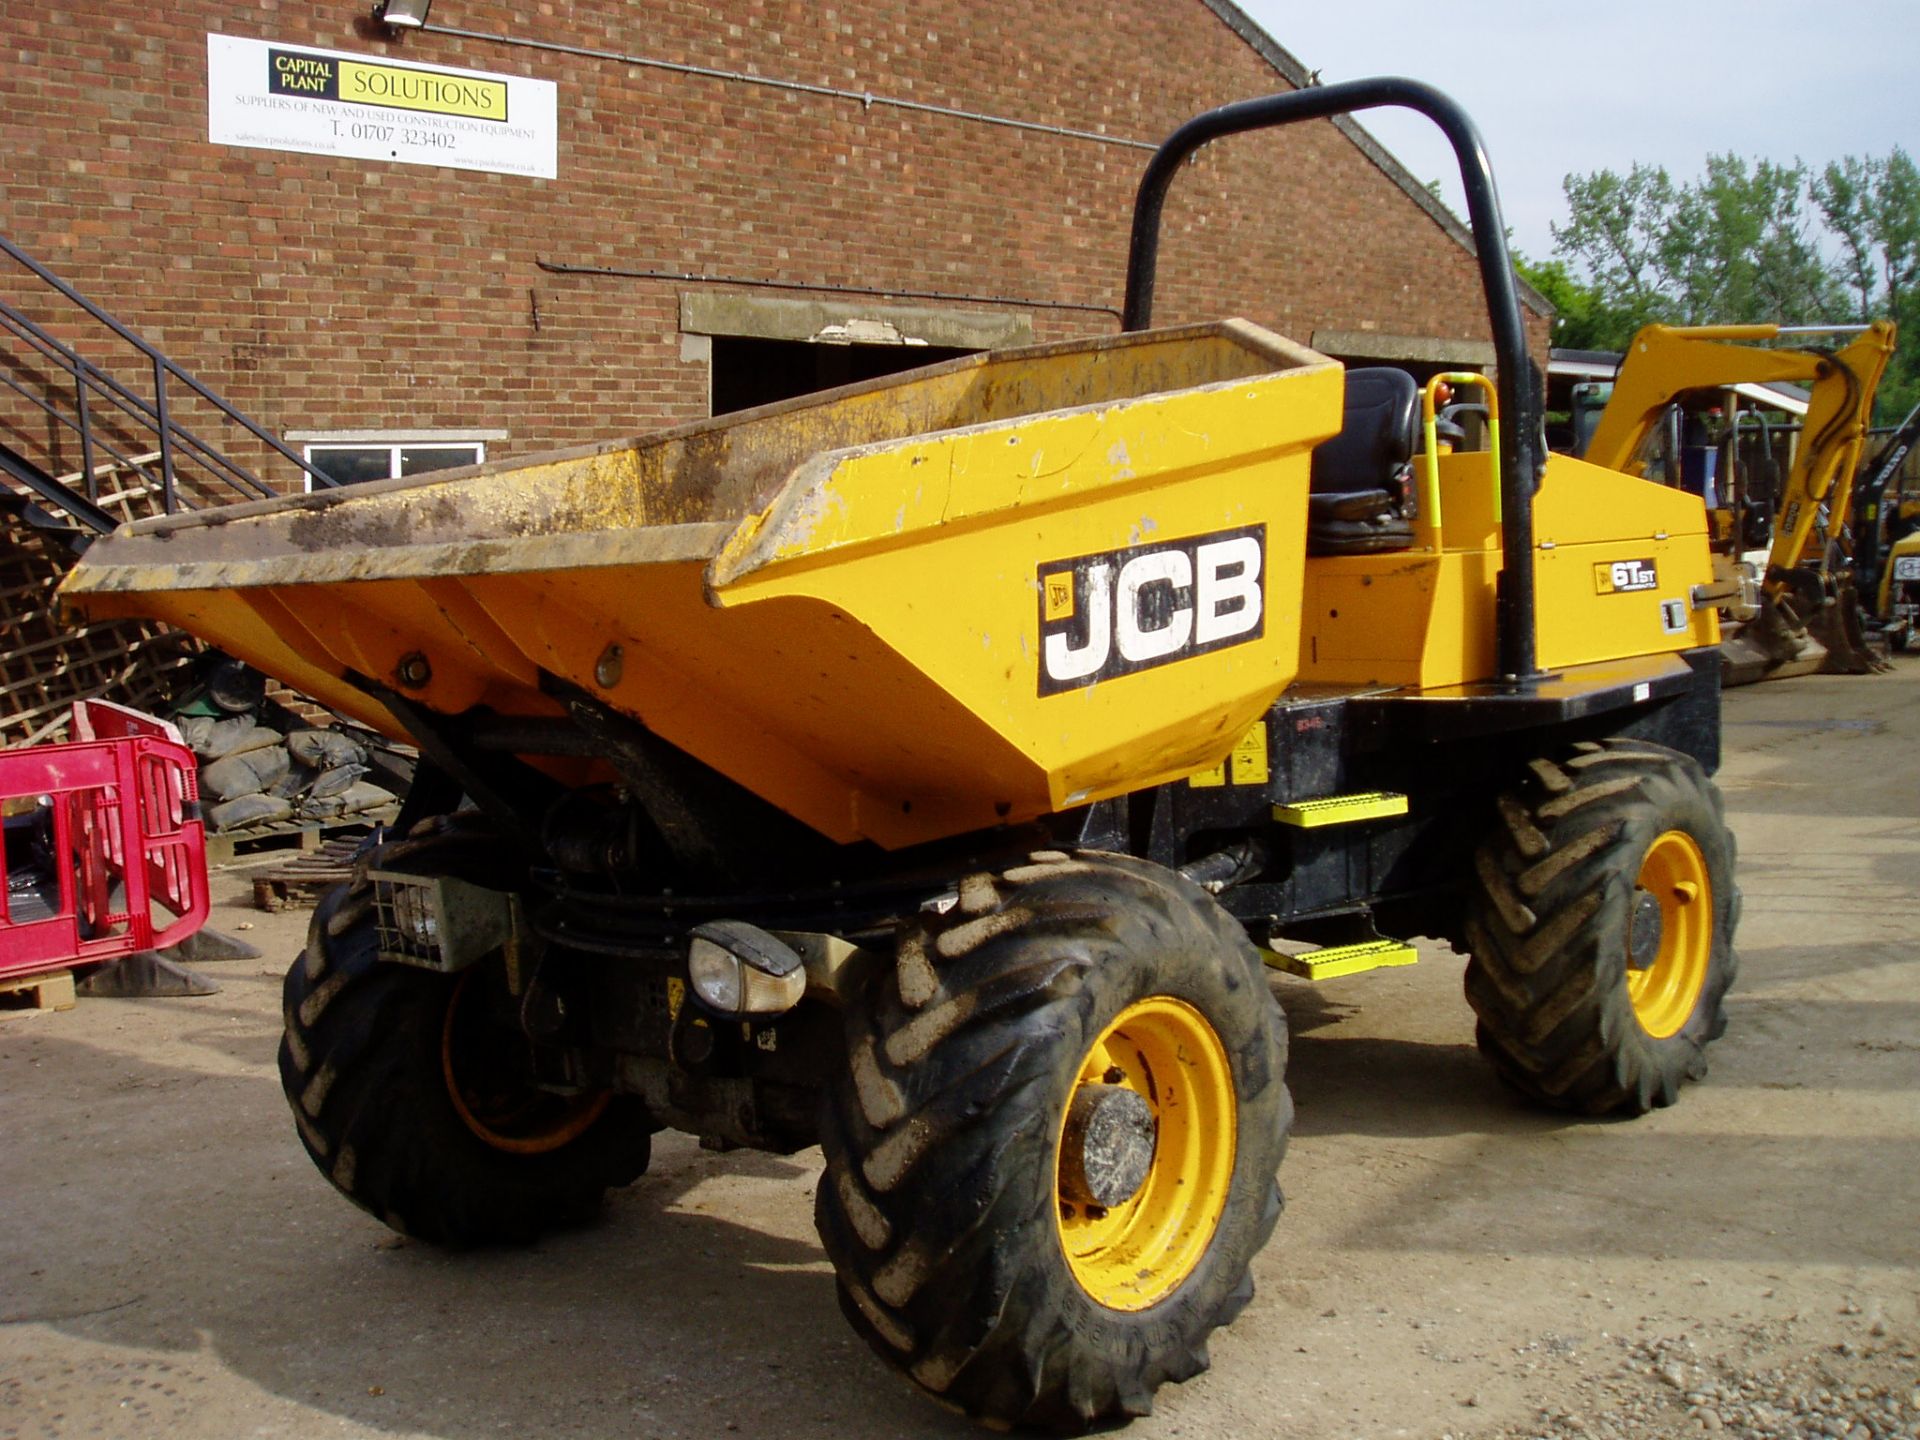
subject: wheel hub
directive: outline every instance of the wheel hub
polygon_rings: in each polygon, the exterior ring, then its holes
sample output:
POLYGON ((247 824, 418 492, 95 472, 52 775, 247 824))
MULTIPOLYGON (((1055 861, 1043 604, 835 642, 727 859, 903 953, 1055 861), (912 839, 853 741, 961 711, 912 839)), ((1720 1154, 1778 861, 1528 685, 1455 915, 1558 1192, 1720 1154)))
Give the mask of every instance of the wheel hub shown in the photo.
POLYGON ((1068 1267, 1081 1289, 1097 1303, 1118 1311, 1145 1311, 1176 1292, 1205 1254, 1226 1211, 1234 1174, 1238 1113, 1231 1059, 1206 1016, 1183 999, 1155 994, 1126 1007, 1086 1050, 1060 1114, 1054 1152, 1058 1234, 1068 1267))
POLYGON ((1644 856, 1638 873, 1627 942, 1626 986, 1636 1019, 1647 1035, 1660 1040, 1680 1032, 1692 1018, 1704 992, 1711 964, 1713 940, 1712 885, 1705 858, 1697 842, 1685 830, 1673 829, 1658 834, 1644 856))
POLYGON ((1663 935, 1663 908, 1659 897, 1645 889, 1636 889, 1630 927, 1628 967, 1634 971, 1645 971, 1652 967, 1659 957, 1663 935))
POLYGON ((1110 1209, 1123 1204, 1137 1194, 1152 1169, 1158 1130, 1151 1106, 1144 1096, 1120 1084, 1083 1085, 1076 1093, 1064 1125, 1059 1173, 1062 1197, 1068 1201, 1110 1209))

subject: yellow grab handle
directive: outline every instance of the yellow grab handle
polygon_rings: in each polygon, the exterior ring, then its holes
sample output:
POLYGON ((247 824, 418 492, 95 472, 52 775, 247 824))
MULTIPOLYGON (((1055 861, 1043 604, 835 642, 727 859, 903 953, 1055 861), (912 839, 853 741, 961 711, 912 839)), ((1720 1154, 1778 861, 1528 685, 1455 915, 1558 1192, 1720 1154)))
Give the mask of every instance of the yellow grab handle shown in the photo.
POLYGON ((1473 386, 1484 391, 1488 407, 1490 460, 1494 491, 1493 514, 1496 524, 1502 520, 1500 487, 1499 422, 1497 392, 1493 381, 1487 376, 1472 372, 1445 372, 1432 377, 1422 390, 1422 417, 1425 446, 1425 482, 1422 499, 1437 533, 1442 525, 1442 510, 1440 498, 1436 416, 1436 396, 1438 387, 1444 383, 1454 387, 1473 386))

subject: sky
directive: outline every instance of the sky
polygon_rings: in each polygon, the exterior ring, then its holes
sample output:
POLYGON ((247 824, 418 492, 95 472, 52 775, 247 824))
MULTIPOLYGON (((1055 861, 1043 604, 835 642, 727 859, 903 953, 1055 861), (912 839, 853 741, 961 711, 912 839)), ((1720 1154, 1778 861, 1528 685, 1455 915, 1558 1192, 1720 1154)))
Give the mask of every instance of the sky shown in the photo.
MULTIPOLYGON (((1333 5, 1286 0, 1237 0, 1242 9, 1325 83, 1391 73, 1423 80, 1448 93, 1472 115, 1483 134, 1515 246, 1533 259, 1552 255, 1551 223, 1566 220, 1562 177, 1607 168, 1623 173, 1637 161, 1664 165, 1677 181, 1698 177, 1708 155, 1727 152, 1784 162, 1800 157, 1815 168, 1848 154, 1884 156, 1897 145, 1920 159, 1920 0, 1743 0, 1733 5, 1692 0, 1613 0, 1586 6, 1559 0, 1491 0, 1451 7, 1400 0, 1352 0, 1333 5)), ((1430 122, 1409 112, 1374 111, 1359 120, 1421 180, 1442 179, 1449 205, 1465 214, 1451 151, 1430 122)))

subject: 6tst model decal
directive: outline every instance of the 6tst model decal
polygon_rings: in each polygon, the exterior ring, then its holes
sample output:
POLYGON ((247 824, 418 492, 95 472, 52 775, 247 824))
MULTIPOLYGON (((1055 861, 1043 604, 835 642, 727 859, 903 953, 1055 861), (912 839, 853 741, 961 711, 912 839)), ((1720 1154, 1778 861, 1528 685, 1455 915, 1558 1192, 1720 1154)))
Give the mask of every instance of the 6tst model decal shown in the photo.
POLYGON ((1596 592, 1600 595, 1639 592, 1657 589, 1659 584, 1656 563, 1650 559, 1601 562, 1594 565, 1596 592))
POLYGON ((1264 623, 1264 525, 1049 562, 1038 567, 1041 650, 1038 684, 1040 695, 1054 694, 1260 638, 1264 623))

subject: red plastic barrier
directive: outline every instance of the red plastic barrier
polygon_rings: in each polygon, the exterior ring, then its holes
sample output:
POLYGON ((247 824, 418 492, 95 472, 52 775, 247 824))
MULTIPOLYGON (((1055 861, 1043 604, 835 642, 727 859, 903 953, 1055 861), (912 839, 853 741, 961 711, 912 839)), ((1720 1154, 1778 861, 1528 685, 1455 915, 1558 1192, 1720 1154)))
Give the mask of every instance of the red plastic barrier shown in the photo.
POLYGON ((11 892, 6 851, 0 848, 0 977, 31 974, 168 946, 187 938, 205 923, 209 909, 204 830, 199 817, 195 758, 168 724, 103 701, 75 705, 74 743, 0 752, 0 801, 35 798, 34 824, 50 827, 51 866, 44 885, 32 895, 11 892), (152 915, 156 905, 173 918, 157 925, 152 915))

